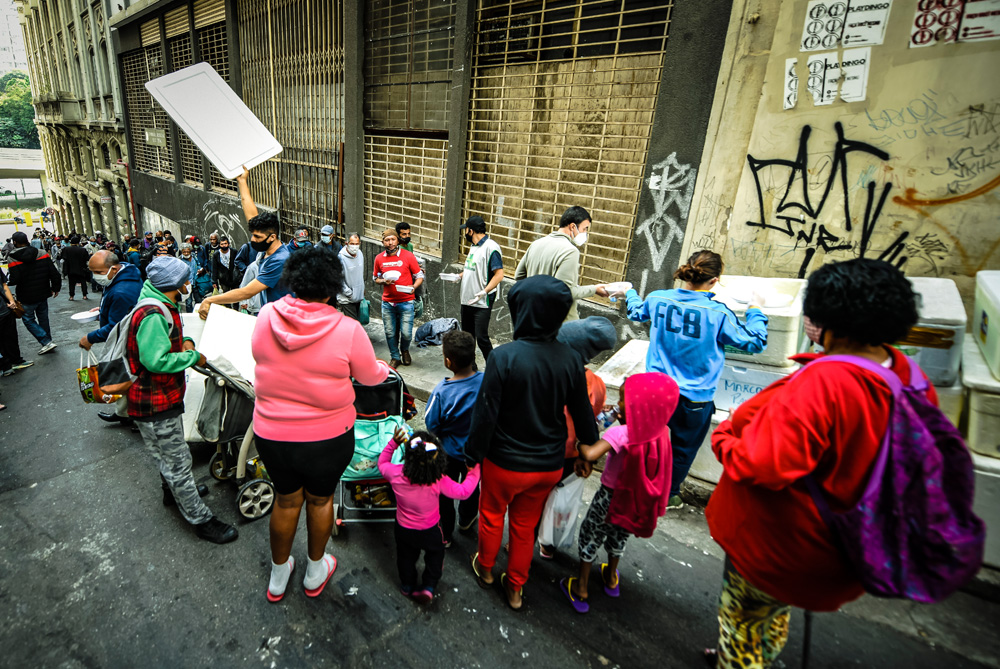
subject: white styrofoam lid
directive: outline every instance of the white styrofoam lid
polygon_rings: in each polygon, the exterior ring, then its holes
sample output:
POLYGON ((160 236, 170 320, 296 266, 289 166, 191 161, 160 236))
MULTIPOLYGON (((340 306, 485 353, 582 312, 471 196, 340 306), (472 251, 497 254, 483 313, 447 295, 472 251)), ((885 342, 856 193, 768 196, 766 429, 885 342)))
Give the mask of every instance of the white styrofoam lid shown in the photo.
POLYGON ((1000 270, 977 271, 976 278, 976 288, 982 290, 995 302, 1000 303, 1000 270))
POLYGON ((167 113, 208 158, 225 178, 232 179, 241 174, 244 165, 249 169, 280 153, 282 146, 232 89, 209 64, 201 62, 145 83, 145 87, 167 113))
POLYGON ((972 457, 975 472, 1000 477, 1000 459, 986 456, 975 452, 969 452, 972 457))
POLYGON ((1000 394, 1000 381, 994 377, 985 360, 974 337, 970 336, 965 338, 963 346, 962 359, 962 383, 969 388, 990 393, 1000 394))
POLYGON ((731 275, 723 275, 714 290, 716 300, 723 303, 739 315, 743 315, 748 307, 753 291, 758 292, 765 300, 774 299, 773 306, 766 304, 758 305, 766 315, 796 317, 801 314, 806 280, 802 279, 774 278, 731 275))
POLYGON ((926 277, 913 277, 908 279, 916 292, 920 295, 919 314, 919 323, 926 324, 959 325, 965 326, 967 322, 967 317, 963 302, 955 282, 951 279, 926 277))

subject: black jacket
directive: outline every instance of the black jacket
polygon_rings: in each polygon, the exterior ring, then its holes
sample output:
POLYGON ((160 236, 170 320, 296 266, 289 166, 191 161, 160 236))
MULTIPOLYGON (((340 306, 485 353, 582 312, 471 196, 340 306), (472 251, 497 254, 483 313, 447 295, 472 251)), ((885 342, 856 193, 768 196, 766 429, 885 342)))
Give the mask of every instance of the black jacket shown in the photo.
POLYGON ((244 267, 240 268, 237 258, 237 254, 231 247, 229 251, 230 264, 228 268, 222 263, 221 257, 223 255, 221 251, 215 253, 212 257, 212 283, 228 290, 239 287, 242 280, 244 267))
POLYGON ((555 337, 573 302, 569 288, 561 281, 546 275, 537 275, 516 283, 506 297, 514 325, 514 341, 495 349, 489 357, 473 414, 470 432, 466 446, 466 458, 474 462, 482 462, 485 458, 505 469, 521 472, 542 472, 563 468, 567 431, 564 408, 568 408, 580 442, 591 445, 599 436, 587 391, 585 370, 580 356, 567 346, 557 341, 555 337))
POLYGON ((89 277, 89 269, 88 264, 91 256, 86 249, 78 245, 70 245, 62 250, 61 258, 63 261, 63 273, 68 276, 79 277, 89 277))
POLYGON ((28 246, 15 249, 11 254, 11 260, 8 266, 9 278, 9 284, 16 287, 15 294, 18 300, 25 304, 37 304, 49 298, 51 294, 59 292, 61 285, 61 277, 53 262, 48 254, 33 247, 28 246))

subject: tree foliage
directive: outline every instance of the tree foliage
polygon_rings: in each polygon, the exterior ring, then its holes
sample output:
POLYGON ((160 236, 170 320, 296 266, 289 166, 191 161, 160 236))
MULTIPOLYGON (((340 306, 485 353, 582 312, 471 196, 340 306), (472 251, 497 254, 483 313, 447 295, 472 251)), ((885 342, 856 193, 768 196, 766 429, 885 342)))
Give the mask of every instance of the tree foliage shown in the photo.
POLYGON ((37 129, 34 124, 34 109, 31 102, 31 93, 28 75, 24 72, 15 70, 0 77, 0 147, 36 149, 41 148, 37 129))

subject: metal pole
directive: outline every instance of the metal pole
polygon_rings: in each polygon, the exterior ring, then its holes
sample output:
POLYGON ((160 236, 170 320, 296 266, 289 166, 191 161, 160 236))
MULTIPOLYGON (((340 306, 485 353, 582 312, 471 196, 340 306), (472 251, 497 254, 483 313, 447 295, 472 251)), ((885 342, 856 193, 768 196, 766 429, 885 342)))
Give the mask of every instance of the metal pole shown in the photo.
POLYGON ((807 610, 803 612, 805 618, 802 661, 801 665, 803 669, 808 669, 810 657, 810 651, 812 631, 813 615, 812 611, 807 610))

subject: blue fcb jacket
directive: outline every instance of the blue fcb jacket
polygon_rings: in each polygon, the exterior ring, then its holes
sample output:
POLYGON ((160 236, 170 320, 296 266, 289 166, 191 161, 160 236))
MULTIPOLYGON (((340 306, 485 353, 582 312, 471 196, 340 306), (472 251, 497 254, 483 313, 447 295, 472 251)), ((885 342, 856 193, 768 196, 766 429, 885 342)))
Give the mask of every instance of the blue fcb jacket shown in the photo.
POLYGON ((677 289, 654 291, 643 301, 634 289, 626 292, 628 319, 639 322, 650 322, 650 345, 646 360, 646 370, 665 373, 675 379, 683 396, 694 402, 713 401, 724 363, 724 346, 731 346, 749 353, 761 353, 766 347, 768 318, 758 308, 748 309, 745 323, 741 322, 734 312, 723 304, 714 300, 711 292, 677 289))
POLYGON ((455 381, 446 378, 436 386, 429 397, 424 418, 427 429, 438 437, 448 456, 465 461, 465 446, 470 431, 473 411, 483 379, 483 373, 478 371, 469 377, 455 381))
POLYGON ((99 328, 87 334, 87 339, 91 344, 105 342, 112 328, 134 308, 138 300, 142 285, 141 274, 136 266, 128 263, 122 263, 121 268, 115 276, 110 285, 104 290, 99 309, 99 328))

